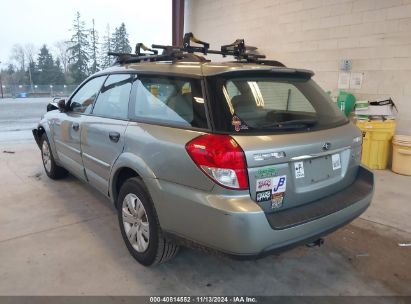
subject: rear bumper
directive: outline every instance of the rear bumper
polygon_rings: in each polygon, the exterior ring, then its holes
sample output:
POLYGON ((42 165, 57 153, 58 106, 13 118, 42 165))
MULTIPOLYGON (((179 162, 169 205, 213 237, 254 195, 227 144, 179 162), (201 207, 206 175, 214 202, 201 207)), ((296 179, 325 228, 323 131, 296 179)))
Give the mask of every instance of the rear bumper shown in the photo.
POLYGON ((176 237, 185 239, 202 246, 211 248, 224 253, 241 257, 252 257, 264 255, 303 243, 307 243, 331 232, 353 220, 366 210, 370 203, 374 192, 374 184, 373 173, 361 166, 354 183, 338 193, 309 204, 280 212, 266 215, 255 202, 250 199, 249 195, 233 196, 215 195, 172 183, 156 180, 152 180, 148 185, 158 212, 160 223, 164 231, 176 237))
POLYGON ((281 212, 275 212, 267 215, 267 219, 270 225, 273 229, 280 230, 303 224, 334 213, 344 209, 359 202, 368 196, 368 195, 373 193, 374 180, 373 179, 373 173, 361 166, 355 180, 350 186, 336 193, 307 204, 289 209, 281 212))

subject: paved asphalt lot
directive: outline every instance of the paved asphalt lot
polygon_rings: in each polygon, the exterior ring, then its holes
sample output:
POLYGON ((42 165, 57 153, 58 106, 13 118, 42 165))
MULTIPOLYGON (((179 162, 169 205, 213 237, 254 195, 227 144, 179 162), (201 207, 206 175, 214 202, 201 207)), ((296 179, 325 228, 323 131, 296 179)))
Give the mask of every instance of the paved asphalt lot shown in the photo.
POLYGON ((0 100, 0 190, 2 194, 0 201, 0 295, 240 295, 411 295, 411 247, 400 247, 402 243, 411 243, 411 206, 410 193, 411 177, 400 176, 387 171, 376 171, 377 189, 373 204, 361 218, 327 237, 324 246, 315 248, 299 247, 276 256, 271 256, 255 261, 237 261, 222 257, 218 257, 185 248, 173 261, 154 268, 146 268, 136 263, 128 253, 121 238, 114 209, 104 197, 72 177, 59 181, 51 181, 43 172, 39 151, 31 136, 31 130, 45 110, 48 100, 36 99, 17 100, 0 100))
POLYGON ((37 124, 40 118, 46 111, 46 105, 53 99, 49 98, 28 98, 26 99, 0 99, 0 144, 21 143, 33 140, 32 139, 31 129, 37 124))

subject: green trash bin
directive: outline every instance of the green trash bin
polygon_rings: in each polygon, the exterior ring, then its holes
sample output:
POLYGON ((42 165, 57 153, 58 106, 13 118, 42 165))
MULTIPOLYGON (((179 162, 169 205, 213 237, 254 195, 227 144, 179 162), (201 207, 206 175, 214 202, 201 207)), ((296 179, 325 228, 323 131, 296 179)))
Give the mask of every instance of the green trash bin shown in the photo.
POLYGON ((354 95, 350 93, 344 91, 340 91, 340 92, 337 98, 337 104, 340 109, 344 112, 347 117, 348 117, 353 110, 355 105, 356 99, 354 95))

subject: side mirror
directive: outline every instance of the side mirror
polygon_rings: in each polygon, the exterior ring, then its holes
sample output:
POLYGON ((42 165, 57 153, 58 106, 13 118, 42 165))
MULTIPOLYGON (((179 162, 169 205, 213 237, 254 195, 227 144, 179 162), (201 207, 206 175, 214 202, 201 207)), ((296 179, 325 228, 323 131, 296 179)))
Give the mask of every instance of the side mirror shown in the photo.
POLYGON ((57 104, 58 109, 62 112, 66 112, 67 108, 66 110, 66 103, 65 99, 62 99, 58 101, 57 104))

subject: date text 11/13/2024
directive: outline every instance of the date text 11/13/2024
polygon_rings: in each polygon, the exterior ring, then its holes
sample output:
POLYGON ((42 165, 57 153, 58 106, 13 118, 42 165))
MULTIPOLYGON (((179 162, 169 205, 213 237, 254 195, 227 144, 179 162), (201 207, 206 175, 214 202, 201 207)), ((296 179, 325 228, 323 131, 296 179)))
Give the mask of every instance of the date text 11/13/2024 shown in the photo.
POLYGON ((258 303, 257 297, 241 296, 156 296, 148 298, 150 303, 258 303))

